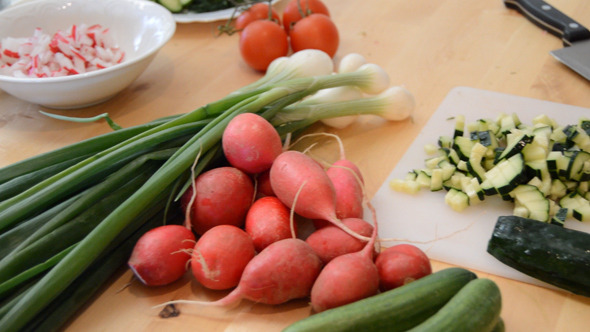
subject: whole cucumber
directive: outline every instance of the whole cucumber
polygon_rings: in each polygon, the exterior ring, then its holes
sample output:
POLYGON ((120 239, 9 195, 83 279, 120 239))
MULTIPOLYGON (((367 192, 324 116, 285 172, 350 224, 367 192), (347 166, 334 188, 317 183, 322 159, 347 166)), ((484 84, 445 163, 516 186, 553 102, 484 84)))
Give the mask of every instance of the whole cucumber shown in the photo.
POLYGON ((454 267, 436 272, 405 285, 394 289, 353 303, 312 315, 287 327, 283 332, 321 331, 325 332, 336 331, 361 331, 365 332, 374 331, 405 331, 421 323, 434 314, 442 307, 461 289, 471 281, 477 278, 473 272, 462 268, 454 267))
POLYGON ((498 320, 495 325, 491 332, 505 332, 505 324, 502 318, 500 317, 499 316, 498 320))
POLYGON ((530 276, 579 295, 590 297, 590 254, 590 234, 584 232, 526 218, 515 216, 500 216, 497 221, 486 251, 503 263, 530 276))
MULTIPOLYGON (((408 332, 446 332, 450 331, 457 332, 490 332, 494 330, 500 318, 501 304, 501 293, 496 283, 489 279, 482 278, 472 280, 466 285, 435 314, 420 324, 409 330, 408 332)), ((503 324, 498 328, 503 329, 503 324)))

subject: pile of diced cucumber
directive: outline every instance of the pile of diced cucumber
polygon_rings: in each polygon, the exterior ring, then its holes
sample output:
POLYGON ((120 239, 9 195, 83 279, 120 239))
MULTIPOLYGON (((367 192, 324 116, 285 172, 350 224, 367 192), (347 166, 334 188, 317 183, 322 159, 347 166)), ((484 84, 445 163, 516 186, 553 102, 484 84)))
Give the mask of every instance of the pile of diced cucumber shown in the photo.
POLYGON ((522 123, 516 114, 501 114, 495 119, 481 119, 466 125, 464 115, 456 116, 453 136, 440 136, 437 143, 426 145, 425 150, 428 155, 424 168, 411 170, 404 179, 395 179, 390 182, 390 187, 395 190, 413 194, 424 188, 434 191, 446 190, 445 201, 453 210, 460 211, 469 206, 484 201, 486 196, 499 195, 505 200, 514 202, 513 215, 562 225, 568 217, 583 221, 590 221, 590 119, 582 118, 576 124, 560 125, 554 120, 545 115, 536 116, 530 125, 522 123))

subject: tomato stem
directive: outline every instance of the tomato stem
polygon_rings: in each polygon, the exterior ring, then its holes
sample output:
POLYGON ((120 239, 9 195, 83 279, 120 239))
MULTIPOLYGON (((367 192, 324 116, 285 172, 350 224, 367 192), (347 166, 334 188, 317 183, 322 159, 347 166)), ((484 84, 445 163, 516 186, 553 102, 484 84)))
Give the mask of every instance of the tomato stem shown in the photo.
POLYGON ((306 7, 305 9, 303 8, 301 4, 301 0, 297 0, 297 7, 300 14, 302 18, 304 18, 308 16, 311 12, 309 8, 309 4, 307 2, 305 3, 306 7))

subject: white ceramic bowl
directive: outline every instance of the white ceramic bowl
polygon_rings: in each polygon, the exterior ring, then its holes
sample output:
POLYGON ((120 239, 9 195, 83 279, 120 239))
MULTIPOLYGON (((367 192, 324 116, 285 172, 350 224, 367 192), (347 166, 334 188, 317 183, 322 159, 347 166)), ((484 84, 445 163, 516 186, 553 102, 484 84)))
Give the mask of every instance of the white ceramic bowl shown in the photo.
POLYGON ((109 29, 110 33, 117 44, 125 53, 124 61, 111 67, 81 74, 60 77, 38 78, 22 78, 0 75, 0 89, 20 99, 51 108, 69 109, 90 106, 108 100, 133 82, 147 67, 164 44, 171 38, 175 31, 176 23, 171 13, 163 7, 151 1, 139 0, 35 0, 21 3, 0 11, 0 38, 11 37, 27 37, 32 36, 34 29, 39 27, 47 34, 52 34, 60 30, 64 30, 74 24, 99 24, 109 29))

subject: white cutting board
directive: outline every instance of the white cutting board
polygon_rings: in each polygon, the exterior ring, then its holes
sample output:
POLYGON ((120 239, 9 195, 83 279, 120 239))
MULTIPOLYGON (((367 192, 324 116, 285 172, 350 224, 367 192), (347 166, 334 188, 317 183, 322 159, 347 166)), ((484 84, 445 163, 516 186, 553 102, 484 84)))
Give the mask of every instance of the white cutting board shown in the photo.
MULTIPOLYGON (((560 124, 575 124, 582 116, 590 117, 590 109, 464 87, 458 87, 451 90, 397 165, 371 201, 377 211, 380 238, 394 238, 400 240, 384 243, 384 247, 400 243, 411 243, 421 248, 432 259, 529 283, 551 287, 544 283, 523 274, 503 264, 487 253, 486 249, 497 218, 502 215, 511 215, 513 205, 494 196, 486 197, 485 201, 475 206, 471 206, 462 212, 455 212, 443 202, 446 191, 434 192, 424 189, 416 195, 406 194, 393 191, 388 184, 391 179, 404 177, 408 171, 418 168, 425 168, 424 161, 427 156, 423 149, 426 144, 436 144, 438 137, 442 135, 452 135, 455 123, 451 118, 457 115, 464 114, 467 124, 483 118, 495 119, 500 113, 517 113, 522 122, 530 124, 535 115, 545 114, 554 119, 560 124)), ((569 219, 564 227, 577 229, 590 233, 590 223, 583 223, 569 219)))

